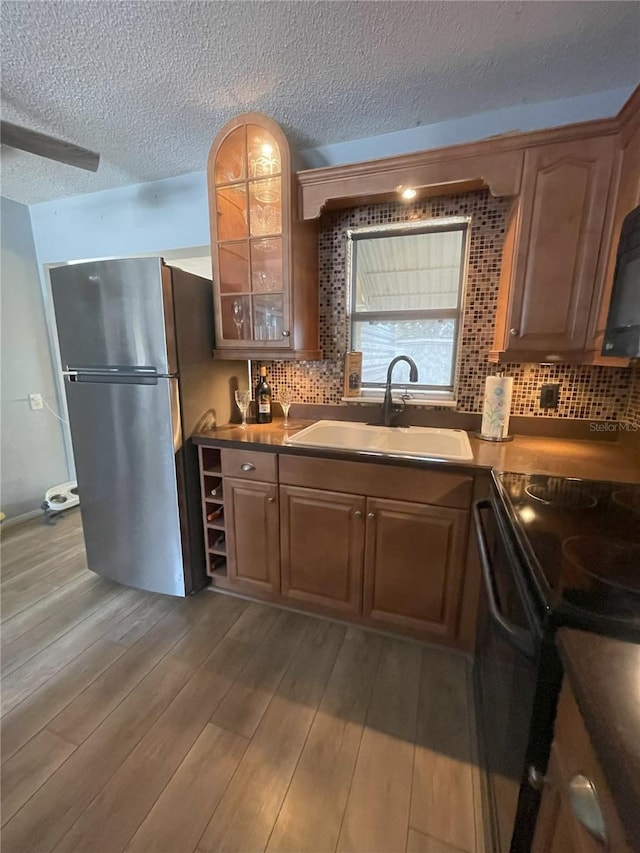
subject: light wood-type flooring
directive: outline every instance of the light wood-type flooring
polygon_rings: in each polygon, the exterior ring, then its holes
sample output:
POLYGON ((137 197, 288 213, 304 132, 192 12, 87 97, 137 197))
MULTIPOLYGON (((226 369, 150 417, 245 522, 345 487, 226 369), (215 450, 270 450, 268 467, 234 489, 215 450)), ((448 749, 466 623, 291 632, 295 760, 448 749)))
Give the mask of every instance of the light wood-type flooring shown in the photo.
POLYGON ((4 531, 2 561, 2 853, 42 853, 53 850, 86 853, 186 853, 214 851, 354 851, 446 853, 481 850, 477 769, 473 763, 467 660, 463 655, 208 591, 183 600, 128 589, 93 575, 86 568, 79 511, 73 510, 52 527, 38 520, 4 531))

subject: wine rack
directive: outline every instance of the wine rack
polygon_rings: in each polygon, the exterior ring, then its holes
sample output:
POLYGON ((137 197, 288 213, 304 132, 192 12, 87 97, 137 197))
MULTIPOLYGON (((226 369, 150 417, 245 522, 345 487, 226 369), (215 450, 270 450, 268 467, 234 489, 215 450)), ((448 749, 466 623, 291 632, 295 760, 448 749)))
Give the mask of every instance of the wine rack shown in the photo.
POLYGON ((224 487, 221 466, 220 449, 199 446, 200 476, 207 573, 212 579, 212 585, 226 586, 227 568, 227 549, 225 523, 224 496, 224 487))

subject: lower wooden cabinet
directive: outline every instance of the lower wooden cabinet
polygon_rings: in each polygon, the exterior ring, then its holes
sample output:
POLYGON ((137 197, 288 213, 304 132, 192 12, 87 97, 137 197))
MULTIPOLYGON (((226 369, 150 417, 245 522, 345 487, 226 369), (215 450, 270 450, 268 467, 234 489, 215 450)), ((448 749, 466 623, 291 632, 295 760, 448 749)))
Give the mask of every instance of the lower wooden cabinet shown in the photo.
POLYGON ((239 479, 225 478, 224 483, 227 550, 227 585, 240 591, 271 596, 280 592, 280 562, 278 500, 276 484, 239 479))
POLYGON ((364 521, 365 499, 359 496, 292 486, 280 486, 280 492, 282 593, 285 597, 331 608, 338 613, 361 613, 364 539, 364 521))
POLYGON ((550 759, 545 777, 531 853, 631 853, 614 801, 568 681, 565 676, 559 700, 550 759), (604 829, 606 841, 587 828, 590 822, 604 829))
POLYGON ((281 486, 281 556, 282 594, 286 597, 331 608, 338 613, 363 614, 365 618, 388 626, 393 625, 448 638, 455 637, 459 618, 462 581, 466 551, 468 514, 460 510, 401 501, 387 500, 292 486, 281 486))
POLYGON ((467 557, 468 511, 472 492, 473 478, 453 473, 332 460, 294 458, 253 450, 200 448, 203 518, 208 552, 208 572, 213 586, 370 625, 454 644, 466 643, 459 633, 467 557), (365 493, 342 491, 342 484, 365 493), (397 499, 406 494, 415 500, 397 499))
MULTIPOLYGON (((574 853, 585 848, 578 847, 574 839, 574 835, 577 829, 576 822, 567 800, 563 798, 561 791, 563 783, 561 771, 555 745, 552 750, 547 771, 545 784, 537 820, 535 837, 533 847, 533 853, 574 853)), ((600 845, 596 846, 597 842, 587 836, 584 840, 591 845, 592 850, 602 849, 600 845)))
POLYGON ((459 618, 469 513, 455 509, 398 501, 369 498, 367 504, 364 594, 364 614, 374 620, 447 637, 455 637, 459 618))

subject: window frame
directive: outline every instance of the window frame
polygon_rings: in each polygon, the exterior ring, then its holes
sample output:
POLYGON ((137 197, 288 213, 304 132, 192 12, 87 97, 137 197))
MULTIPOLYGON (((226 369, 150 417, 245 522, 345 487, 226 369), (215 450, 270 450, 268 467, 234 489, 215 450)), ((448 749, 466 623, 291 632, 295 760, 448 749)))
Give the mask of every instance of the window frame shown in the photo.
MULTIPOLYGON (((472 216, 452 216, 415 220, 371 226, 349 228, 346 232, 346 240, 347 328, 348 349, 352 349, 354 336, 354 322, 392 320, 453 319, 455 324, 451 365, 451 382, 447 386, 418 383, 407 385, 403 396, 410 402, 428 402, 439 403, 455 401, 457 373, 460 353, 468 270, 468 262, 472 216), (439 309, 409 309, 405 311, 370 311, 364 312, 355 310, 357 261, 357 244, 361 239, 394 237, 412 234, 447 232, 462 231, 462 241, 460 255, 460 279, 458 289, 458 299, 455 308, 439 309)), ((362 383, 360 396, 364 398, 371 396, 382 396, 386 383, 362 383)), ((404 383, 393 383, 404 387, 404 383)), ((352 402, 359 398, 350 398, 352 402)))

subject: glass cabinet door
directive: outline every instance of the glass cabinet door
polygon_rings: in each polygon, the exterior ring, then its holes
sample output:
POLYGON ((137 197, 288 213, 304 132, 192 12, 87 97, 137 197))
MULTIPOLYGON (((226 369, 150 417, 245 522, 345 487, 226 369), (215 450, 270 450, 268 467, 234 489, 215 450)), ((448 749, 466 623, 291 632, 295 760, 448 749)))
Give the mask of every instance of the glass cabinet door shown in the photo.
POLYGON ((249 178, 254 179, 268 178, 282 173, 282 168, 280 148, 274 136, 266 128, 253 124, 249 124, 246 129, 247 137, 247 155, 249 178))
POLYGON ((232 183, 245 180, 247 175, 246 162, 246 128, 242 126, 230 132, 220 146, 217 153, 214 172, 216 186, 232 183))
POLYGON ((277 292, 283 291, 283 260, 282 237, 275 238, 251 240, 251 289, 254 293, 277 292))
POLYGON ((253 340, 252 323, 251 296, 233 295, 228 296, 222 295, 221 300, 221 326, 224 339, 228 341, 236 340, 241 341, 248 341, 253 340))
POLYGON ((216 190, 217 223, 217 233, 219 241, 234 240, 247 236, 248 230, 247 197, 246 186, 242 183, 221 188, 216 190))
POLYGON ((251 123, 233 129, 218 146, 213 166, 216 214, 217 276, 219 291, 219 330, 225 343, 235 342, 258 343, 260 348, 289 346, 286 290, 286 265, 284 255, 283 206, 284 182, 280 144, 267 128, 251 123))
POLYGON ((219 281, 221 294, 246 292, 250 290, 250 284, 249 248, 247 241, 228 243, 220 243, 218 248, 219 281))

